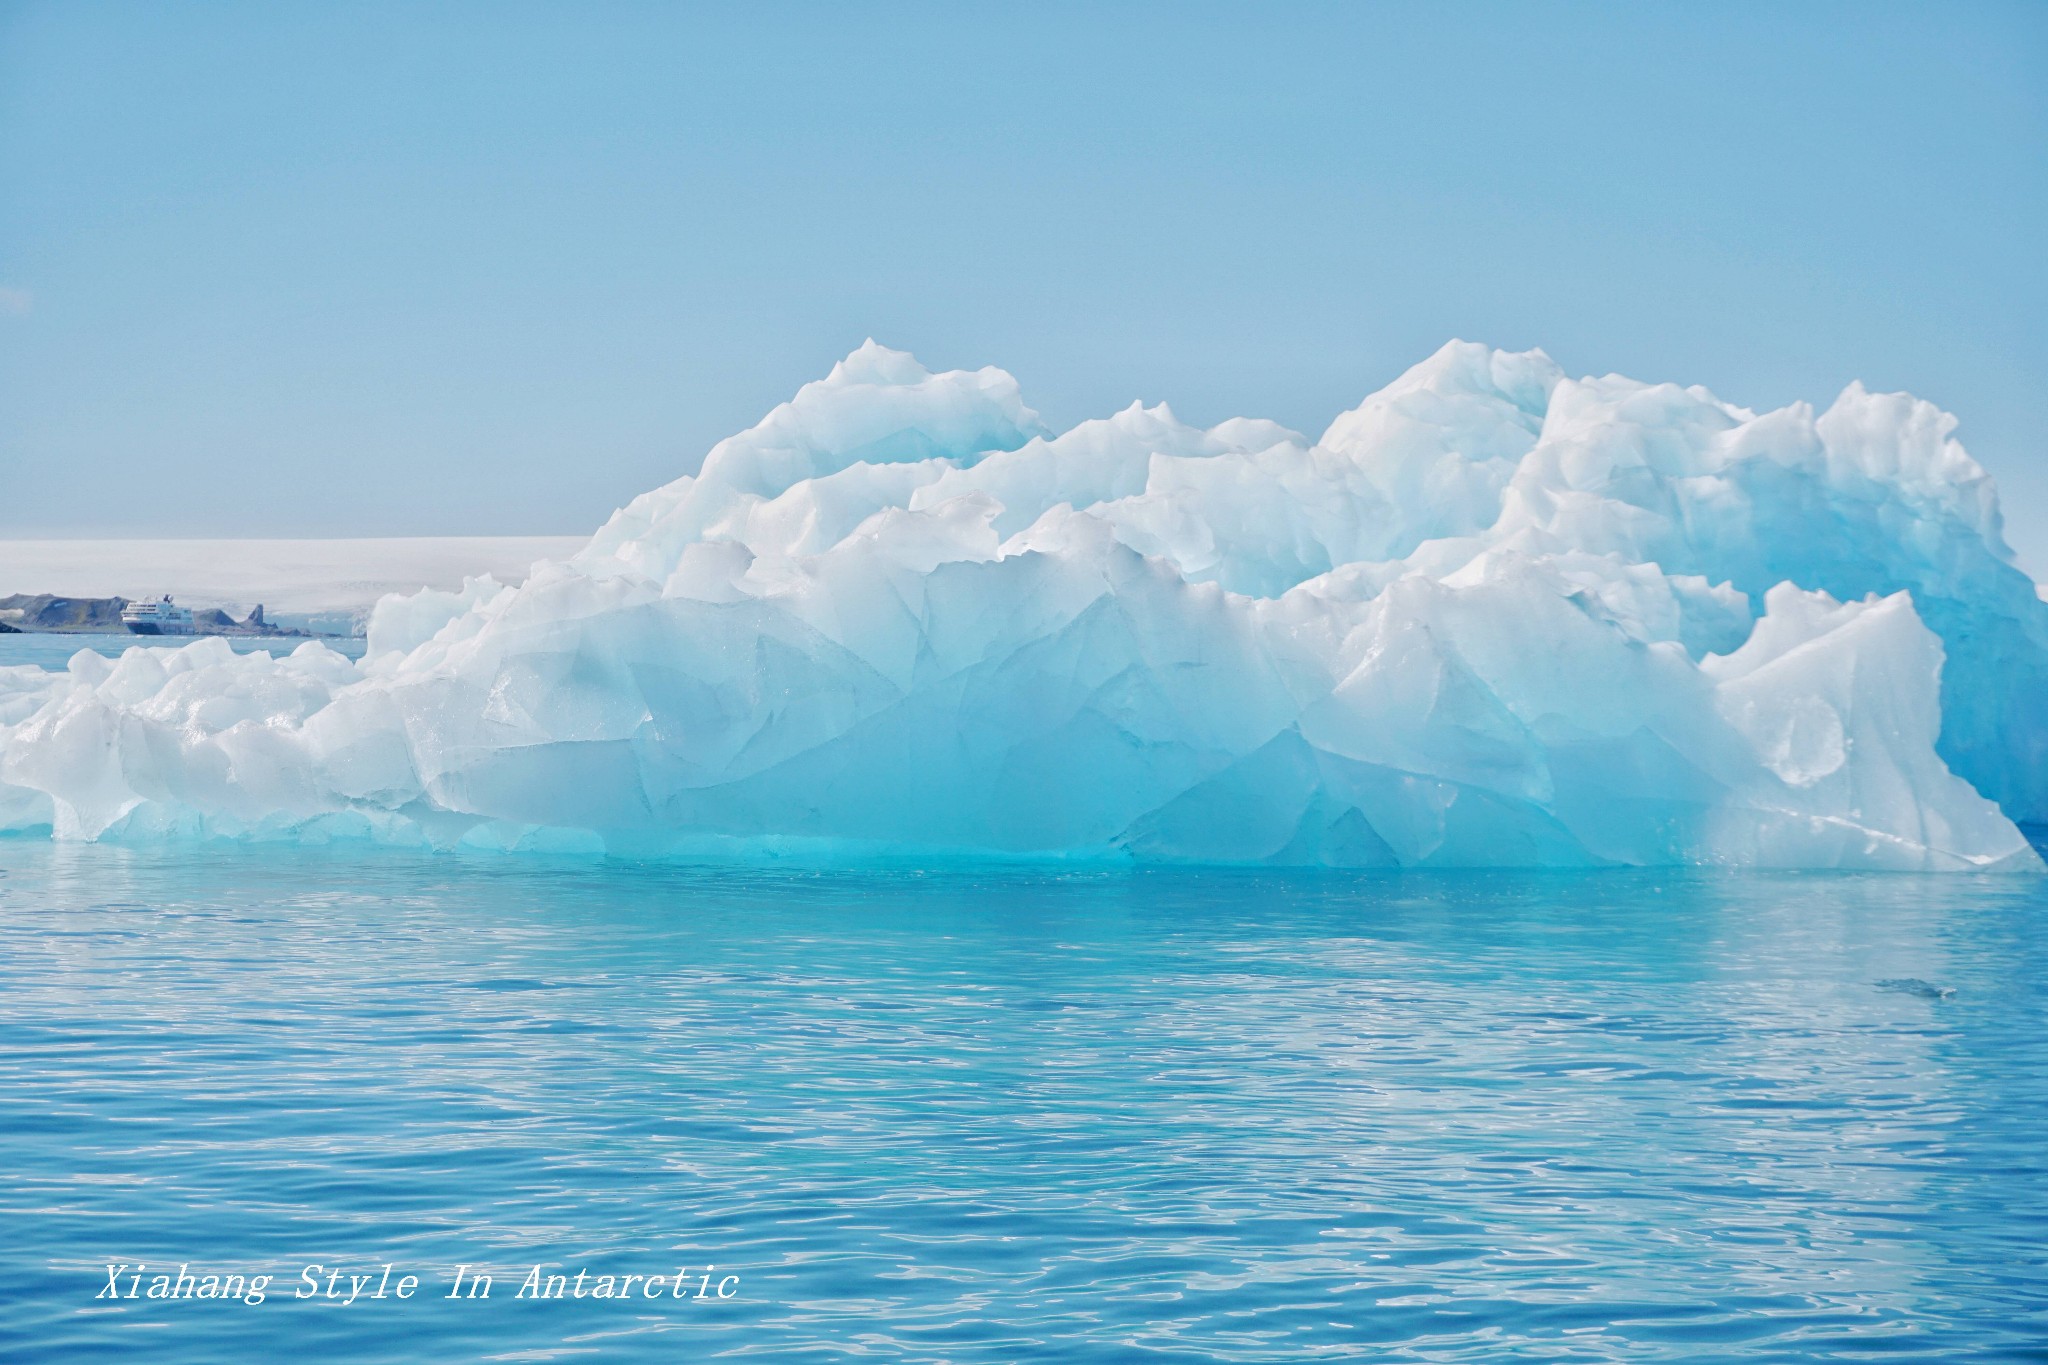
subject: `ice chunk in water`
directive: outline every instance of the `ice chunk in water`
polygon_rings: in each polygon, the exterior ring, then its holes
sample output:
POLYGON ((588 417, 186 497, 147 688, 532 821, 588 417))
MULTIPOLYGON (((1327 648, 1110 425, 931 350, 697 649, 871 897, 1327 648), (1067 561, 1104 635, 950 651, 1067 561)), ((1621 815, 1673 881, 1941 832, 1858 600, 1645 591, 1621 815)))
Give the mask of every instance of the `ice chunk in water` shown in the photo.
POLYGON ((219 641, 78 659, 66 673, 0 669, 0 826, 77 837, 340 838, 753 857, 1005 856, 1422 866, 1679 863, 1949 869, 2038 866, 2012 819, 2048 818, 2048 610, 2003 546, 1991 482, 1953 440, 1953 419, 1912 398, 1850 389, 1823 415, 1803 405, 1756 415, 1695 388, 1565 376, 1547 357, 1454 342, 1334 422, 1319 440, 1251 418, 1195 429, 1161 404, 1050 432, 1001 370, 936 373, 871 342, 678 481, 633 500, 576 555, 509 589, 486 579, 379 603, 360 666, 311 644, 282 659, 234 655, 219 641))

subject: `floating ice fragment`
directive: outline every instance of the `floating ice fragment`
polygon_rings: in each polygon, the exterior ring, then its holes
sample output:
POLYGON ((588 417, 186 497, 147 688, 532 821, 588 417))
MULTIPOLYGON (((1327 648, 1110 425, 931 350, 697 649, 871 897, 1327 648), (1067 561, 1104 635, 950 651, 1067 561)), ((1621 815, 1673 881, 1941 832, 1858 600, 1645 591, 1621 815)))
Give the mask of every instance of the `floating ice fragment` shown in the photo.
POLYGON ((1954 988, 1938 986, 1918 978, 1895 978, 1876 981, 1875 986, 1881 990, 1913 995, 1921 998, 1938 1001, 1952 998, 1955 993, 1954 988))

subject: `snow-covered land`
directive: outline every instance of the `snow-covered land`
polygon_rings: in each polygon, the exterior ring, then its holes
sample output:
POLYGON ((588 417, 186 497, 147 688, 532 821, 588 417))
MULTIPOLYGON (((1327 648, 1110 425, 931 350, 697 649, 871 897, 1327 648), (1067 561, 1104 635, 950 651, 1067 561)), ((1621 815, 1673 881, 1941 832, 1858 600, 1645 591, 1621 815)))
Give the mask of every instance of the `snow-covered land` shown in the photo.
POLYGON ((2039 867, 2012 820, 2048 818, 2048 609, 2004 547, 1992 483, 1951 438, 1953 419, 1913 397, 1847 390, 1829 408, 1750 413, 1697 388, 1566 377, 1546 356, 1454 342, 1333 423, 1318 441, 1256 419, 1193 430, 1161 405, 1050 432, 1001 370, 937 374, 871 342, 683 478, 624 507, 582 549, 509 588, 486 579, 381 601, 360 666, 312 643, 281 660, 233 655, 222 641, 73 660, 69 674, 0 671, 0 827, 51 828, 58 837, 373 838, 434 843, 738 856, 1020 856, 1432 866, 1663 863, 1952 869, 2039 867))
POLYGON ((465 578, 487 574, 505 582, 520 582, 535 561, 567 557, 583 543, 580 537, 425 537, 298 540, 272 539, 0 540, 0 595, 15 593, 148 600, 169 593, 185 606, 222 608, 239 617, 260 603, 273 621, 312 617, 344 623, 352 616, 363 615, 386 594, 414 592, 423 587, 458 589, 465 578))

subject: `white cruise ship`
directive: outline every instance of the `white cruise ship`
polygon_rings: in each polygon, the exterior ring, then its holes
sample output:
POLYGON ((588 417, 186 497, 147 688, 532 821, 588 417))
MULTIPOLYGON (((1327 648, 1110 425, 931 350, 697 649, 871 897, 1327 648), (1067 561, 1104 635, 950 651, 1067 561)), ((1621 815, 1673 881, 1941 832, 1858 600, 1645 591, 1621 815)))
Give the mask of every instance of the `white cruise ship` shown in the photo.
POLYGON ((168 594, 159 601, 129 603, 122 611, 122 622, 129 632, 148 635, 185 635, 194 633, 193 615, 190 609, 174 605, 168 594))

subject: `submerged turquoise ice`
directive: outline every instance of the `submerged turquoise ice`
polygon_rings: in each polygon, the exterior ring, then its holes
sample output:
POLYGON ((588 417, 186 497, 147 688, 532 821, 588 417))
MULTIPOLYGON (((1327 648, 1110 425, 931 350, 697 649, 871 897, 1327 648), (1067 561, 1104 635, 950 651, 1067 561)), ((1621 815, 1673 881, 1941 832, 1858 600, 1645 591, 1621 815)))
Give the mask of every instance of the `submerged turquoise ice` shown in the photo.
POLYGON ((1546 356, 1452 343, 1310 439, 1269 422, 1235 419, 1202 431, 1142 406, 1053 434, 999 369, 939 374, 871 342, 676 482, 631 501, 568 562, 540 565, 518 589, 487 582, 381 602, 360 663, 313 644, 282 658, 233 654, 222 641, 0 673, 0 827, 127 842, 190 836, 847 862, 994 856, 1052 861, 1437 867, 1691 864, 1951 870, 2040 867, 2013 821, 2048 818, 2048 610, 2003 543, 1994 489, 1931 404, 1851 387, 1828 408, 1753 413, 1697 389, 1564 375, 1546 356))
POLYGON ((1158 870, 793 874, 347 849, 144 848, 0 839, 0 1355, 12 1360, 710 1359, 720 1351, 776 1361, 1058 1361, 2031 1359, 2048 1343, 2048 890, 2034 877, 1673 872, 1406 874, 1158 870), (713 1263, 742 1278, 729 1303, 521 1303, 500 1296, 536 1263, 622 1275, 713 1263), (462 1262, 497 1272, 493 1302, 296 1303, 287 1292, 306 1263, 376 1267, 392 1261, 440 1284, 462 1262), (267 1303, 93 1303, 109 1261, 277 1274, 267 1303))

